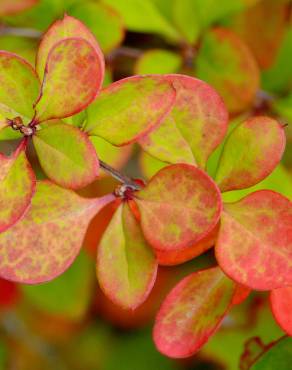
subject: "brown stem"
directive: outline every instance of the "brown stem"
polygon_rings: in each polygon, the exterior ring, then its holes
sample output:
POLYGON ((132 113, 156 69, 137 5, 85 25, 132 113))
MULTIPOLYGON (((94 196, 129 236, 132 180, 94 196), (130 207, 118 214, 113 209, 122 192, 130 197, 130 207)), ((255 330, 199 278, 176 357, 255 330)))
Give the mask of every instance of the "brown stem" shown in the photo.
POLYGON ((40 31, 30 28, 20 28, 4 26, 2 25, 0 28, 0 35, 7 35, 25 37, 34 39, 38 39, 40 38, 42 34, 40 31))
POLYGON ((141 187, 135 182, 130 178, 127 176, 122 174, 118 171, 106 163, 99 159, 100 167, 111 176, 123 184, 124 184, 128 187, 132 188, 134 190, 139 190, 141 187))

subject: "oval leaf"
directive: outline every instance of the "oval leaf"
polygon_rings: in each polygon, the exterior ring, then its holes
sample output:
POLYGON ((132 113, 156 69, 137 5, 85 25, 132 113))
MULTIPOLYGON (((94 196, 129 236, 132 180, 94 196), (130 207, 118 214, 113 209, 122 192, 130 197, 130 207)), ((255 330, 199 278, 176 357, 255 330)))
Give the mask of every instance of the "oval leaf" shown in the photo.
POLYGON ((100 63, 100 58, 90 43, 80 38, 68 38, 55 45, 48 56, 41 92, 36 105, 36 114, 35 121, 40 122, 55 118, 63 118, 78 113, 90 104, 95 98, 101 87, 103 76, 100 63))
POLYGON ((288 335, 292 336, 292 318, 291 314, 292 310, 292 286, 290 287, 286 287, 273 290, 270 295, 270 301, 273 314, 276 320, 281 327, 288 335))
POLYGON ((135 74, 157 74, 174 73, 178 72, 181 68, 183 63, 182 57, 176 53, 168 50, 160 49, 150 49, 143 53, 137 60, 135 67, 135 74))
POLYGON ((220 94, 223 98, 230 112, 235 113, 239 112, 249 107, 254 99, 259 86, 259 70, 252 53, 239 37, 230 30, 218 28, 208 32, 204 37, 196 61, 196 75, 201 79, 212 85, 220 94))
POLYGON ((148 153, 162 161, 173 163, 185 162, 198 165, 204 168, 207 160, 209 156, 224 138, 227 128, 228 118, 228 114, 222 100, 212 87, 202 81, 191 77, 180 75, 168 75, 166 79, 172 83, 176 91, 176 100, 171 112, 167 116, 159 126, 159 127, 139 141, 142 146, 148 153))
POLYGON ((22 143, 11 157, 6 157, 0 154, 0 232, 4 231, 16 223, 21 218, 28 208, 30 206, 31 200, 35 190, 35 184, 36 182, 34 173, 26 157, 25 151, 25 147, 22 143))
POLYGON ((135 199, 138 205, 141 215, 141 226, 147 241, 156 249, 164 251, 171 251, 181 249, 192 245, 198 242, 208 235, 218 222, 221 211, 221 198, 219 190, 211 178, 201 170, 193 166, 186 164, 177 164, 168 166, 160 170, 150 181, 145 188, 135 193, 135 199))
POLYGON ((51 123, 44 128, 36 132, 32 139, 41 165, 44 171, 51 180, 64 187, 74 189, 82 188, 95 180, 98 175, 99 169, 99 162, 94 147, 86 135, 81 131, 73 126, 60 123, 51 123))
POLYGON ((37 75, 31 66, 23 59, 11 53, 4 51, 0 51, 0 120, 2 127, 6 118, 12 119, 18 116, 22 117, 25 123, 28 123, 34 114, 33 105, 39 94, 40 84, 37 75))
POLYGON ((161 76, 134 76, 129 78, 123 79, 112 84, 108 88, 104 89, 96 100, 88 109, 88 120, 85 129, 92 136, 96 135, 102 137, 111 143, 118 146, 127 144, 136 140, 159 124, 172 107, 175 97, 175 91, 171 83, 161 76))
POLYGON ((31 207, 24 217, 13 227, 0 235, 0 276, 6 279, 22 283, 35 284, 50 280, 61 274, 68 268, 79 253, 87 227, 92 217, 104 206, 116 198, 111 194, 98 199, 88 199, 82 198, 69 190, 63 189, 49 182, 38 182, 36 192, 33 198, 31 207))
POLYGON ((215 250, 217 259, 220 266, 226 274, 239 283, 256 290, 268 290, 277 288, 292 284, 292 203, 286 198, 277 193, 267 190, 263 190, 252 193, 236 203, 229 203, 224 205, 224 210, 221 217, 221 224, 215 250))
POLYGON ((234 283, 223 274, 219 267, 215 267, 193 273, 182 280, 169 294, 166 298, 161 307, 156 318, 154 329, 154 340, 158 350, 169 357, 180 358, 192 356, 205 344, 213 333, 217 330, 229 307, 234 293, 234 283))
POLYGON ((269 175, 279 163, 283 154, 285 147, 285 135, 283 127, 274 119, 260 116, 256 116, 247 120, 236 127, 229 136, 224 146, 222 154, 219 163, 215 179, 219 187, 223 192, 232 190, 236 190, 250 187, 258 183, 269 175))
POLYGON ((49 55, 51 51, 59 42, 68 38, 81 38, 86 41, 89 42, 96 52, 99 58, 100 69, 100 73, 103 79, 104 69, 104 60, 102 52, 94 36, 86 26, 79 20, 65 14, 63 19, 55 21, 47 31, 44 35, 40 44, 38 50, 36 61, 36 69, 39 76, 41 80, 43 80, 45 69, 49 55))
POLYGON ((39 2, 39 0, 1 0, 0 5, 0 16, 2 16, 11 15, 16 13, 21 12, 31 7, 39 2))
POLYGON ((139 225, 127 204, 122 204, 116 211, 110 223, 103 236, 98 249, 97 266, 97 274, 100 285, 105 294, 116 304, 126 309, 134 309, 142 303, 148 296, 154 284, 157 271, 157 263, 154 255, 150 247, 145 240, 139 225))

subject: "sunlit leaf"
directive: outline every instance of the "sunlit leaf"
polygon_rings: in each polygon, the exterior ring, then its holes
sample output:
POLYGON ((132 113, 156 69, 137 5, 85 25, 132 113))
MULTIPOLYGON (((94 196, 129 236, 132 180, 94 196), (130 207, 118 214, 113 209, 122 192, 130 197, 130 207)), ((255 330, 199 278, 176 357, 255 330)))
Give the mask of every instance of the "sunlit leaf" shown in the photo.
POLYGON ((163 74, 174 73, 178 72, 183 63, 181 56, 171 51, 160 49, 152 49, 143 53, 141 57, 137 61, 135 67, 135 74, 163 74))
POLYGON ((195 0, 174 0, 173 8, 173 12, 174 22, 177 28, 180 32, 183 37, 187 42, 191 44, 195 43, 199 36, 201 29, 200 21, 198 15, 198 11, 203 8, 205 8, 205 3, 201 8, 195 4, 195 0))
POLYGON ((125 145, 135 140, 148 132, 161 122, 172 106, 175 96, 175 91, 170 82, 163 77, 154 76, 135 76, 118 81, 105 88, 94 102, 88 109, 88 120, 84 130, 91 136, 100 136, 115 145, 125 145))
POLYGON ((292 266, 291 262, 292 254, 292 203, 286 198, 277 193, 267 190, 262 190, 250 194, 241 200, 235 203, 225 203, 221 218, 221 225, 215 248, 217 260, 220 266, 226 274, 239 283, 256 290, 268 290, 277 288, 292 284, 292 266))
POLYGON ((36 132, 32 139, 42 168, 49 178, 61 186, 73 189, 81 188, 87 185, 91 182, 95 180, 98 175, 99 169, 99 162, 94 147, 86 135, 81 131, 73 126, 60 123, 50 123, 44 128, 36 132))
POLYGON ((285 287, 277 289, 271 291, 270 297, 270 301, 273 314, 276 320, 280 326, 288 335, 292 336, 292 319, 291 315, 292 309, 292 285, 289 287, 285 287))
POLYGON ((232 131, 225 144, 221 156, 218 169, 216 175, 216 181, 222 192, 227 191, 245 188, 252 186, 261 181, 271 173, 280 161, 285 148, 285 135, 283 127, 275 120, 267 117, 257 116, 247 120, 240 124, 232 131))
POLYGON ((24 217, 12 228, 0 234, 0 276, 6 279, 19 282, 33 284, 48 281, 63 273, 71 264, 78 254, 88 225, 92 217, 106 204, 114 200, 114 196, 110 194, 101 198, 91 199, 82 198, 69 190, 63 189, 49 182, 38 182, 36 192, 32 200, 32 205, 24 217))
POLYGON ((259 86, 259 69, 251 52, 244 42, 234 33, 228 29, 218 28, 207 33, 203 38, 201 46, 195 61, 196 67, 196 76, 210 84, 218 91, 223 98, 230 112, 235 113, 239 112, 249 107, 254 100, 257 91, 259 86))
POLYGON ((21 115, 26 124, 34 116, 33 104, 38 97, 40 86, 39 81, 32 67, 23 59, 11 53, 4 51, 0 51, 0 123, 7 118, 11 119, 21 115))
POLYGON ((229 307, 234 293, 234 283, 223 274, 219 267, 215 267, 193 273, 182 280, 168 295, 159 310, 154 328, 154 341, 159 351, 170 357, 179 358, 188 357, 196 353, 215 331, 219 326, 229 307))
POLYGON ((154 255, 150 247, 144 239, 140 226, 131 211, 128 205, 124 204, 117 209, 111 221, 102 238, 98 248, 97 267, 97 275, 101 288, 110 299, 121 307, 134 309, 146 299, 154 284, 157 270, 157 263, 154 255))
POLYGON ((27 61, 32 65, 34 65, 35 61, 37 47, 38 43, 37 40, 30 38, 18 36, 10 35, 1 35, 0 38, 0 49, 14 53, 23 58, 27 61))
POLYGON ((85 40, 78 38, 66 39, 55 45, 48 57, 41 93, 36 104, 36 115, 35 120, 41 122, 49 119, 66 117, 78 113, 89 105, 95 98, 101 86, 103 76, 98 55, 92 46, 85 40))
POLYGON ((9 157, 0 154, 0 232, 4 231, 16 223, 20 219, 30 206, 31 201, 35 188, 35 176, 31 167, 26 157, 24 144, 20 144, 17 150, 9 157))
POLYGON ((191 77, 179 75, 168 75, 166 80, 171 81, 176 91, 176 99, 171 112, 167 115, 158 128, 146 136, 142 137, 139 142, 148 153, 162 161, 173 163, 185 162, 198 165, 204 168, 208 157, 221 142, 227 130, 228 114, 222 100, 212 87, 201 81, 191 77))
POLYGON ((9 15, 20 12, 28 8, 29 8, 38 3, 39 0, 1 0, 0 5, 0 16, 9 15))
POLYGON ((145 188, 135 193, 134 198, 138 205, 141 215, 141 224, 143 232, 148 242, 156 249, 164 251, 171 251, 181 249, 192 245, 203 239, 214 227, 217 223, 221 212, 221 199, 219 191, 216 185, 208 175, 196 167, 186 164, 169 165, 161 170, 149 181, 145 188))

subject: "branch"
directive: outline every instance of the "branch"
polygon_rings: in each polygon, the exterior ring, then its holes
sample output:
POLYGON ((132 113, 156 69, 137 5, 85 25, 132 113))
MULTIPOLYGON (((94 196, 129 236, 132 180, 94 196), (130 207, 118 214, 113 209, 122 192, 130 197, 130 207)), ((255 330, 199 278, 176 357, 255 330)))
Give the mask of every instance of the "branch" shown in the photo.
POLYGON ((118 171, 106 163, 99 159, 100 167, 111 176, 123 184, 133 189, 134 190, 140 190, 141 188, 137 183, 127 176, 122 174, 118 171))

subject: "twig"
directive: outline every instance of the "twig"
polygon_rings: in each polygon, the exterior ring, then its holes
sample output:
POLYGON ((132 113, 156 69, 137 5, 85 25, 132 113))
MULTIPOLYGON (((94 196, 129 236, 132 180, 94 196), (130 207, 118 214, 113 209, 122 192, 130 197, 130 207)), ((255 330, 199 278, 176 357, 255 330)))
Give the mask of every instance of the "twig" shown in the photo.
POLYGON ((26 38, 38 39, 41 37, 42 33, 42 32, 39 31, 34 29, 28 28, 19 28, 6 26, 2 26, 1 28, 0 26, 0 35, 3 36, 8 35, 15 36, 28 37, 26 38))
POLYGON ((114 178, 123 184, 133 189, 134 190, 139 190, 141 187, 135 182, 127 176, 122 174, 118 171, 106 163, 101 160, 99 160, 100 166, 101 168, 114 178))

